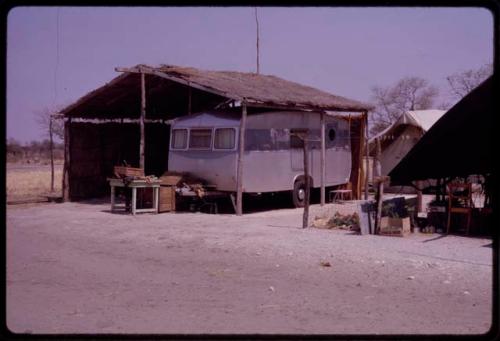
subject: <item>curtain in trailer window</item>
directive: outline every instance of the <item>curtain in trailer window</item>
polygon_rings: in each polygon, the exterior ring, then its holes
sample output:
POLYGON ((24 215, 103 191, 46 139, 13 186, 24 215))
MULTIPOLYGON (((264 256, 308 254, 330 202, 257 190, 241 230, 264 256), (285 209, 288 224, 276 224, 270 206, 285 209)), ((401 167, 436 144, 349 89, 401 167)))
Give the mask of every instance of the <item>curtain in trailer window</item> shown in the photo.
POLYGON ((170 146, 174 149, 185 149, 187 145, 187 130, 185 129, 174 129, 172 133, 172 146, 170 146))
POLYGON ((233 149, 235 145, 235 130, 232 128, 220 128, 215 130, 214 148, 217 149, 233 149))
POLYGON ((245 133, 245 150, 252 151, 268 151, 274 149, 274 142, 272 138, 270 129, 247 129, 245 133))
POLYGON ((211 140, 212 130, 210 129, 191 129, 190 131, 189 148, 200 149, 210 149, 211 145, 211 140))

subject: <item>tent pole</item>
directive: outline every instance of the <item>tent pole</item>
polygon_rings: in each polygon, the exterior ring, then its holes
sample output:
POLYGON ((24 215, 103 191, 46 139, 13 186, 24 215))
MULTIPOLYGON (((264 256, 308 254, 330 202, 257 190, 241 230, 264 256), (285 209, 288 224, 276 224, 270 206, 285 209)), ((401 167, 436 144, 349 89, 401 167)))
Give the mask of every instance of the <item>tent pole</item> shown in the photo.
POLYGON ((243 157, 244 151, 245 131, 246 127, 247 107, 245 102, 242 102, 242 115, 240 123, 239 134, 239 148, 237 168, 237 204, 236 215, 242 215, 243 207, 242 203, 243 195, 243 157))
POLYGON ((326 169, 325 162, 326 154, 325 149, 326 145, 325 140, 325 113, 323 112, 322 111, 320 121, 321 119, 321 174, 321 205, 322 207, 325 203, 325 185, 326 169))
POLYGON ((145 93, 145 73, 141 73, 141 95, 140 128, 140 168, 145 169, 145 157, 144 153, 145 147, 145 125, 144 127, 145 113, 146 102, 145 93))
POLYGON ((192 89, 189 85, 188 92, 188 115, 191 115, 192 111, 192 89))
POLYGON ((368 201, 368 194, 369 174, 369 153, 368 138, 369 134, 368 123, 368 113, 366 110, 364 114, 365 118, 365 155, 366 159, 365 160, 365 167, 366 171, 365 178, 365 188, 364 199, 368 201))
POLYGON ((70 200, 70 179, 69 181, 70 173, 70 161, 71 157, 70 152, 70 141, 71 117, 64 123, 64 161, 63 172, 62 187, 63 201, 66 202, 70 200))

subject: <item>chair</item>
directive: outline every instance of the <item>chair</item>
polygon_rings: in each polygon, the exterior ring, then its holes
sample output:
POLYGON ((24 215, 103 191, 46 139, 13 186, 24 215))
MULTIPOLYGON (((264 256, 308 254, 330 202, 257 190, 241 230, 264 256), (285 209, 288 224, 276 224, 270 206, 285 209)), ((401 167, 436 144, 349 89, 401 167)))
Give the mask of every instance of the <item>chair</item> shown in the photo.
POLYGON ((340 188, 338 189, 332 190, 329 192, 329 196, 330 202, 333 202, 341 200, 352 200, 352 186, 351 182, 348 182, 340 188))
POLYGON ((473 207, 472 196, 472 187, 470 183, 447 183, 448 201, 448 208, 447 231, 448 235, 450 231, 451 215, 455 213, 462 214, 466 214, 467 218, 467 227, 466 234, 469 235, 472 211, 473 207))

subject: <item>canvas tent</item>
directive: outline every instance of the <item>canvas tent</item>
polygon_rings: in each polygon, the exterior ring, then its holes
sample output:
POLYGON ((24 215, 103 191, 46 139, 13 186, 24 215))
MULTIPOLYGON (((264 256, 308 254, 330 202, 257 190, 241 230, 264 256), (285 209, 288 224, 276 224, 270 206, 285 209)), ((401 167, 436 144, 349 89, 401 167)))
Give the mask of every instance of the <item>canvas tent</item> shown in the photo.
POLYGON ((374 157, 376 146, 376 140, 380 138, 381 148, 381 152, 380 159, 382 175, 387 175, 396 165, 411 149, 420 139, 445 112, 442 110, 418 110, 416 111, 408 111, 404 113, 391 125, 381 132, 369 139, 370 156, 374 157))
POLYGON ((439 119, 410 151, 392 170, 389 174, 392 184, 407 184, 415 180, 430 179, 438 179, 459 176, 463 177, 473 174, 493 174, 494 166, 494 156, 498 154, 493 145, 493 131, 498 128, 494 125, 494 116, 498 111, 498 101, 494 97, 494 78, 491 76, 456 104, 439 119))
POLYGON ((65 120, 65 163, 63 177, 63 191, 65 200, 75 200, 105 195, 109 190, 106 180, 112 173, 113 166, 125 159, 133 166, 144 164, 146 174, 161 175, 168 167, 168 150, 171 119, 206 110, 219 109, 238 111, 243 117, 258 112, 273 110, 292 110, 308 112, 313 115, 333 112, 340 116, 349 117, 351 128, 352 154, 352 168, 350 180, 353 184, 353 191, 356 198, 360 195, 363 176, 361 168, 362 157, 365 146, 365 136, 367 113, 371 106, 363 103, 269 75, 228 71, 211 71, 168 65, 156 66, 138 65, 130 68, 116 68, 115 70, 123 73, 106 84, 86 95, 60 112, 65 120))

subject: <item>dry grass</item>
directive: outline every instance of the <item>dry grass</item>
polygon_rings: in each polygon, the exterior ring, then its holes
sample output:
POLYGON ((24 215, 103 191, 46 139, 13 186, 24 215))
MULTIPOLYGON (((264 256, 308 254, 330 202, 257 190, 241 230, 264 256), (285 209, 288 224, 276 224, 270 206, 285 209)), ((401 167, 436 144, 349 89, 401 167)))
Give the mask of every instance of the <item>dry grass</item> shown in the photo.
MULTIPOLYGON (((51 172, 48 166, 7 165, 6 180, 7 202, 32 201, 47 200, 46 196, 50 194, 51 172)), ((55 165, 54 184, 55 193, 60 195, 62 190, 62 165, 55 165)))

